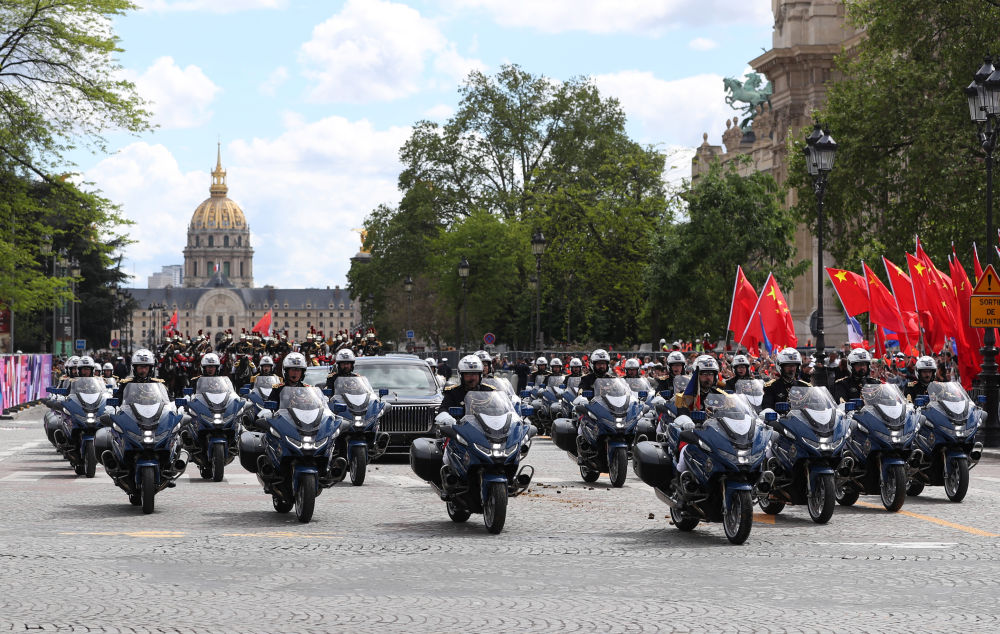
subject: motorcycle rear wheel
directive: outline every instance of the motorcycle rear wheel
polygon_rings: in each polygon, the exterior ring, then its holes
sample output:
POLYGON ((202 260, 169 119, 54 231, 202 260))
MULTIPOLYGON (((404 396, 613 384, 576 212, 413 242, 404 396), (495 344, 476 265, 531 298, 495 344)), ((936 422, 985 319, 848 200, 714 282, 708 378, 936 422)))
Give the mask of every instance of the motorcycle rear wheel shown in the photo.
POLYGON ((671 506, 670 511, 671 518, 676 528, 684 532, 692 531, 699 523, 699 518, 684 517, 679 510, 672 507, 671 506))
POLYGON ((838 503, 844 506, 851 506, 855 504, 859 496, 859 491, 850 484, 846 483, 836 488, 835 496, 838 503))
POLYGON ((622 446, 614 450, 609 468, 609 475, 611 483, 614 488, 619 488, 623 486, 626 479, 628 462, 626 449, 622 446))
POLYGON ((316 491, 316 476, 313 474, 305 474, 301 476, 298 488, 295 498, 295 511, 296 517, 300 523, 307 523, 311 520, 314 510, 316 491))
POLYGON ((916 480, 910 480, 908 484, 906 493, 908 497, 909 496, 915 497, 920 495, 925 487, 924 483, 916 480))
POLYGON ((212 480, 215 482, 220 482, 224 479, 225 463, 225 446, 219 443, 212 445, 212 459, 211 470, 212 480))
POLYGON ((446 504, 447 511, 450 518, 454 523, 462 523, 467 521, 471 516, 471 512, 464 506, 454 501, 448 501, 446 504))
POLYGON ((882 502, 885 509, 891 512, 895 512, 902 508, 906 495, 907 481, 905 469, 904 465, 897 464, 895 465, 890 465, 887 471, 887 477, 880 479, 880 493, 882 502))
POLYGON ((581 465, 579 468, 582 479, 586 482, 589 483, 595 482, 600 477, 600 473, 585 466, 581 465))
POLYGON ((727 539, 734 544, 743 544, 748 538, 752 528, 753 518, 752 508, 753 504, 750 491, 740 490, 733 495, 729 508, 723 515, 723 526, 727 539))
POLYGON ((97 458, 94 440, 88 440, 85 445, 84 454, 85 476, 88 478, 93 478, 96 474, 97 458))
POLYGON ((272 504, 275 511, 282 514, 290 512, 293 507, 293 503, 285 501, 276 496, 272 496, 272 504))
POLYGON ((499 534, 504 527, 506 515, 508 499, 506 482, 491 482, 488 486, 485 500, 483 501, 484 517, 484 523, 489 533, 494 534, 499 534))
POLYGON ((143 466, 140 480, 141 482, 141 487, 140 491, 142 510, 144 514, 151 514, 154 510, 156 487, 156 474, 153 466, 143 466))
POLYGON ((967 458, 954 458, 951 462, 951 468, 949 474, 944 480, 944 487, 947 497, 953 502, 961 502, 967 494, 969 483, 969 467, 967 458))
POLYGON ((830 520, 833 514, 835 505, 835 484, 833 474, 824 474, 819 476, 814 484, 814 489, 807 494, 807 507, 810 517, 815 523, 824 524, 830 520))
POLYGON ((777 515, 786 507, 786 502, 771 500, 766 497, 760 497, 758 500, 758 505, 764 513, 771 515, 777 515))
POLYGON ((357 446, 351 452, 349 466, 351 482, 352 486, 363 486, 366 476, 366 468, 368 461, 368 455, 367 446, 357 446))

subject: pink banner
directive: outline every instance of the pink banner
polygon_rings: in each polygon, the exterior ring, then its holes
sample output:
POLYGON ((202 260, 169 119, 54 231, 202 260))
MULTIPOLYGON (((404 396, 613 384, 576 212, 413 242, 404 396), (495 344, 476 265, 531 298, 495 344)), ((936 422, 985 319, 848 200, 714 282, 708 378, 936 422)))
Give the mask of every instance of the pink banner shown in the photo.
POLYGON ((0 400, 3 410, 46 397, 52 373, 52 356, 47 354, 23 354, 19 355, 0 355, 0 400))

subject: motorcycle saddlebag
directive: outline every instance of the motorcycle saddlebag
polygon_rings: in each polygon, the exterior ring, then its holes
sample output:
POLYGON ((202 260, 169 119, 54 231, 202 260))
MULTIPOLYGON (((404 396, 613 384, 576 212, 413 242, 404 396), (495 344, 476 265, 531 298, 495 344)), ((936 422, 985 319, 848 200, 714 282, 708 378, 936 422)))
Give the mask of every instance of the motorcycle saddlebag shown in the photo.
POLYGON ((432 482, 438 486, 442 485, 440 471, 443 465, 443 451, 441 445, 433 439, 427 438, 418 438, 413 441, 410 448, 409 459, 411 468, 415 474, 425 481, 432 482))
POLYGON ((263 433, 246 431, 241 434, 239 441, 239 454, 240 462, 244 469, 252 473, 258 473, 258 457, 264 453, 263 433))
POLYGON ((576 440, 578 434, 577 429, 570 420, 564 418, 555 420, 551 427, 551 440, 562 450, 567 451, 574 455, 578 454, 576 440))
POLYGON ((661 444, 647 441, 638 443, 633 449, 633 468, 637 476, 644 482, 653 487, 665 488, 674 475, 674 468, 670 456, 661 444))

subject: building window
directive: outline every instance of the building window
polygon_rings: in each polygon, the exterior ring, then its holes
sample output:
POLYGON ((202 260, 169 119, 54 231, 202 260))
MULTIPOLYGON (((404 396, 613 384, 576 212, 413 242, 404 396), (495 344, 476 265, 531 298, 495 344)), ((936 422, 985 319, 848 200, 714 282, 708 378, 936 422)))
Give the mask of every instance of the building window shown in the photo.
POLYGON ((197 277, 198 273, 198 264, 197 262, 193 262, 193 270, 192 275, 193 277, 197 277))
POLYGON ((294 336, 297 340, 299 337, 299 331, 295 330, 297 331, 294 331, 294 336))
POLYGON ((214 272, 214 265, 213 261, 208 261, 207 264, 206 275, 211 276, 214 272))
POLYGON ((212 325, 212 321, 211 316, 206 316, 206 327, 211 327, 212 325))
POLYGON ((235 327, 235 317, 231 315, 229 317, 229 327, 231 328, 235 327))
POLYGON ((146 337, 146 330, 142 330, 142 334, 141 335, 143 338, 146 337))
POLYGON ((239 273, 240 277, 244 277, 244 262, 240 260, 239 267, 239 273))
POLYGON ((242 240, 241 236, 238 236, 237 239, 237 243, 236 241, 237 246, 242 246, 242 240))
POLYGON ((298 317, 299 316, 297 311, 295 312, 294 313, 294 317, 298 317))
POLYGON ((221 328, 222 326, 223 328, 223 316, 221 315, 217 315, 217 327, 221 328))
POLYGON ((324 325, 323 321, 320 321, 319 324, 319 328, 323 329, 324 325))
POLYGON ((284 314, 285 317, 288 317, 289 315, 287 311, 284 314))
POLYGON ((286 321, 284 323, 284 329, 288 329, 289 327, 289 323, 290 322, 286 321))
POLYGON ((344 326, 344 322, 342 321, 340 321, 340 327, 343 328, 344 326))
POLYGON ((146 322, 144 321, 142 321, 141 325, 144 329, 146 326, 146 322))
POLYGON ((208 245, 209 247, 213 247, 214 245, 214 236, 210 236, 212 235, 208 236, 208 245))
POLYGON ((229 236, 227 235, 228 236, 224 236, 224 247, 229 247, 229 236))
POLYGON ((230 262, 227 261, 223 263, 223 271, 225 276, 230 276, 230 262))

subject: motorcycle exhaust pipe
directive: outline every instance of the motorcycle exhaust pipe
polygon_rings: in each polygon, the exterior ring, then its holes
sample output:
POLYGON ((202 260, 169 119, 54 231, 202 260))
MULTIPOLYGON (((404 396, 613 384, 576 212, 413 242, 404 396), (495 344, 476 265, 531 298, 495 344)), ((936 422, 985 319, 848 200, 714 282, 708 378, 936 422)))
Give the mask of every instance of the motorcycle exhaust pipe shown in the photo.
POLYGON ((177 472, 177 476, 180 476, 185 470, 190 458, 189 454, 185 449, 179 450, 176 458, 173 463, 174 470, 177 472))
POLYGON ((339 456, 331 462, 330 469, 331 478, 337 481, 342 480, 346 475, 348 464, 347 460, 343 456, 339 456))
POLYGON ((266 478, 270 478, 274 476, 275 472, 272 464, 265 455, 260 455, 257 460, 258 466, 258 473, 266 478))
POLYGON ((853 470, 854 464, 853 458, 849 456, 845 456, 838 465, 837 470, 837 474, 843 477, 848 477, 853 470))
POLYGON ((983 445, 979 442, 975 442, 973 449, 969 453, 970 459, 977 462, 979 461, 982 455, 983 449, 983 445))
POLYGON ((105 450, 101 455, 101 461, 109 475, 113 472, 119 470, 119 466, 111 450, 105 450))
POLYGON ((61 429, 57 429, 53 431, 53 436, 56 441, 58 445, 63 445, 67 443, 67 438, 64 431, 61 429))
POLYGON ((913 449, 909 457, 908 462, 911 467, 919 467, 919 466, 923 460, 924 455, 922 450, 918 448, 913 449))
POLYGON ((773 486, 775 480, 775 476, 773 472, 769 470, 762 473, 756 487, 759 492, 764 493, 769 493, 773 486))

